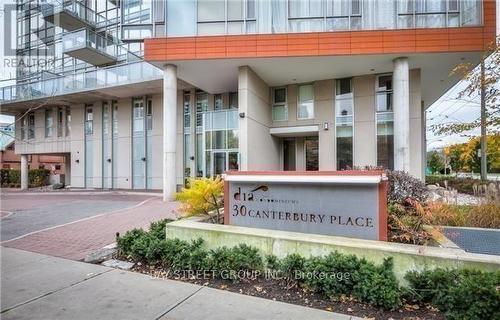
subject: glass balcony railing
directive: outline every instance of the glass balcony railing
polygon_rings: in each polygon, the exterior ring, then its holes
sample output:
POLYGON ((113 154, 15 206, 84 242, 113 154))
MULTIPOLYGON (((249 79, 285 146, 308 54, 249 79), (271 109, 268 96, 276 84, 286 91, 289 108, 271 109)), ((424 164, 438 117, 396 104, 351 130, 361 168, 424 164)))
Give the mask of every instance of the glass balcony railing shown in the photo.
MULTIPOLYGON (((122 48, 110 38, 99 35, 95 31, 85 28, 82 29, 65 33, 62 39, 63 49, 63 53, 73 56, 72 52, 77 50, 86 49, 92 49, 96 52, 104 56, 101 60, 109 63, 117 60, 118 54, 125 54, 126 50, 122 48), (119 52, 121 48, 125 52, 119 52)), ((79 54, 81 55, 75 58, 78 58, 89 63, 95 64, 92 55, 79 54)))
MULTIPOLYGON (((60 18, 60 21, 54 21, 54 16, 63 13, 69 14, 69 15, 79 19, 90 25, 99 27, 105 25, 107 21, 105 17, 97 13, 93 10, 85 5, 81 2, 73 0, 68 1, 60 0, 47 0, 41 4, 41 12, 45 19, 50 20, 56 24, 60 23, 64 24, 64 20, 60 18)), ((68 25, 59 25, 65 29, 69 26, 75 25, 69 22, 68 25)), ((71 26, 68 30, 72 30, 71 26)))
POLYGON ((61 76, 54 78, 23 84, 19 84, 0 88, 0 104, 10 103, 35 99, 39 99, 86 91, 130 84, 132 83, 163 79, 163 75, 162 70, 144 61, 131 62, 133 63, 122 64, 91 71, 61 76))

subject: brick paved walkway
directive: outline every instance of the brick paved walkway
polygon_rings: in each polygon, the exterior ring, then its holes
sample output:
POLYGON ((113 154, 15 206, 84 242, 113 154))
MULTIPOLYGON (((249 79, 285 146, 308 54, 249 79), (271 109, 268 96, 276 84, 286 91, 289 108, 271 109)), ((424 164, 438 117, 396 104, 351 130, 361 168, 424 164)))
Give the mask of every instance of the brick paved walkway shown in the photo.
POLYGON ((172 218, 176 217, 178 204, 174 202, 167 203, 163 203, 160 197, 154 196, 131 208, 127 208, 114 211, 110 213, 88 218, 82 221, 73 222, 60 226, 53 227, 49 229, 36 232, 15 240, 2 242, 2 246, 10 247, 28 251, 77 260, 83 259, 86 255, 115 241, 115 236, 117 232, 122 234, 128 230, 138 227, 143 228, 147 228, 151 222, 164 218, 172 218))

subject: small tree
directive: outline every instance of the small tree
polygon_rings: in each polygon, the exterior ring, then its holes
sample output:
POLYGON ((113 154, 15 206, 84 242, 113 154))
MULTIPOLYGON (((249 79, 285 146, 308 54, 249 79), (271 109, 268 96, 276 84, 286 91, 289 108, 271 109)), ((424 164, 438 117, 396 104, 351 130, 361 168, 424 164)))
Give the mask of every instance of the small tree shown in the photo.
POLYGON ((463 144, 456 144, 448 147, 449 151, 449 159, 448 161, 449 165, 454 172, 461 172, 465 171, 465 164, 462 158, 463 150, 463 144))
POLYGON ((223 185, 223 181, 219 176, 214 178, 209 178, 189 179, 189 188, 183 188, 176 196, 177 200, 182 203, 181 209, 185 217, 203 214, 208 215, 215 224, 219 215, 219 209, 222 205, 223 185), (210 213, 215 210, 217 211, 217 217, 215 217, 210 213))
MULTIPOLYGON (((457 99, 479 107, 480 103, 473 98, 480 96, 481 88, 484 87, 485 94, 486 116, 486 125, 490 133, 497 134, 500 128, 500 91, 497 86, 500 82, 500 48, 498 44, 499 37, 496 42, 492 43, 486 52, 481 58, 481 63, 484 63, 484 77, 476 64, 468 63, 462 63, 458 65, 451 71, 451 75, 456 75, 460 76, 467 86, 459 93, 457 99)), ((454 122, 442 123, 431 126, 431 129, 438 135, 460 134, 480 127, 481 121, 480 117, 470 122, 454 122)))
POLYGON ((436 151, 432 151, 429 156, 428 159, 427 164, 433 174, 441 171, 445 166, 442 156, 436 151))

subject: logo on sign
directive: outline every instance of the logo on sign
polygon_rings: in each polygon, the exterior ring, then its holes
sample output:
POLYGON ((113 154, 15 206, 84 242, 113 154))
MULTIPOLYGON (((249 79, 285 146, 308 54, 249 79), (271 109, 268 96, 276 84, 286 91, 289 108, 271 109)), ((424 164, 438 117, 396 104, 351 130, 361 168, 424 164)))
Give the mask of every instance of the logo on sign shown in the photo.
POLYGON ((254 201, 254 194, 258 191, 267 192, 270 188, 266 185, 260 185, 253 189, 248 192, 242 192, 240 187, 238 187, 236 192, 235 192, 233 196, 234 200, 239 201, 254 201))

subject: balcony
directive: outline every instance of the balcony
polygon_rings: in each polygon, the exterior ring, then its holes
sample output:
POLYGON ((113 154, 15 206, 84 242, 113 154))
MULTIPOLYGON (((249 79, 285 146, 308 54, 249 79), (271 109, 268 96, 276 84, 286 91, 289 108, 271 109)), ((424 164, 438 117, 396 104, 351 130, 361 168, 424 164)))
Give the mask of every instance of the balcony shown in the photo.
MULTIPOLYGON (((138 83, 144 83, 147 85, 152 81, 160 81, 159 86, 160 89, 163 77, 162 70, 144 61, 137 61, 80 73, 65 75, 24 84, 19 84, 0 88, 0 105, 7 110, 6 105, 25 101, 43 99, 56 97, 83 92, 88 93, 94 91, 104 92, 106 89, 130 86, 136 87, 138 83)), ((127 93, 133 94, 133 90, 127 89, 127 93)), ((139 89, 145 92, 145 89, 137 88, 139 89)))
POLYGON ((105 18, 97 14, 91 9, 87 7, 82 3, 77 1, 49 0, 45 3, 41 4, 41 10, 44 20, 52 23, 66 30, 72 31, 86 27, 94 27, 105 23, 105 18))
POLYGON ((120 45, 114 43, 112 37, 104 37, 89 29, 86 28, 70 32, 64 34, 62 39, 63 47, 63 53, 96 66, 108 65, 116 62, 118 58, 120 45))

